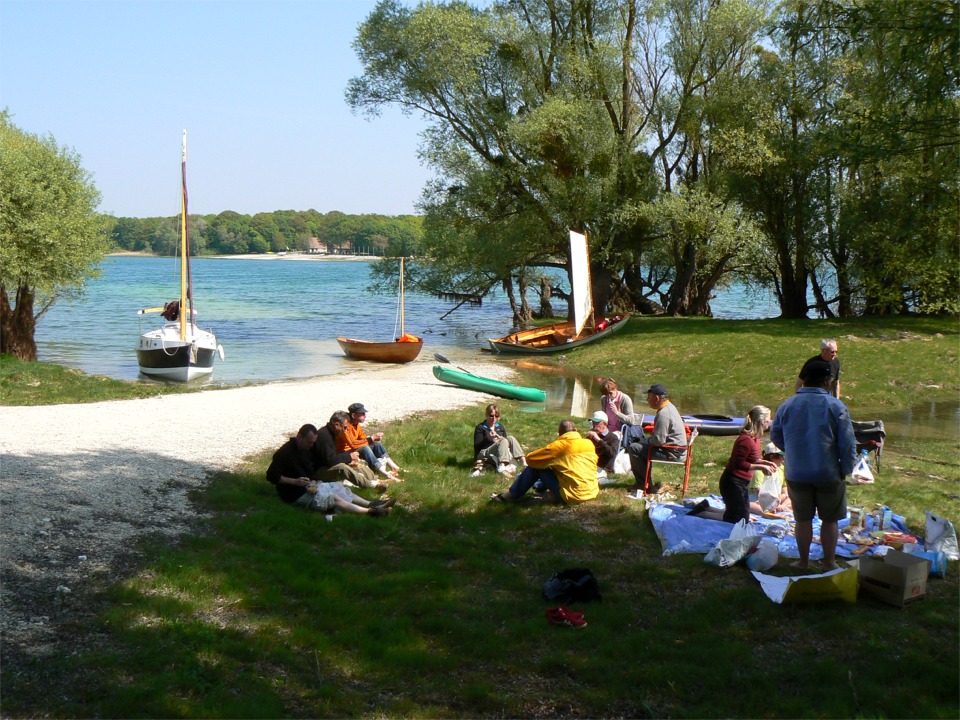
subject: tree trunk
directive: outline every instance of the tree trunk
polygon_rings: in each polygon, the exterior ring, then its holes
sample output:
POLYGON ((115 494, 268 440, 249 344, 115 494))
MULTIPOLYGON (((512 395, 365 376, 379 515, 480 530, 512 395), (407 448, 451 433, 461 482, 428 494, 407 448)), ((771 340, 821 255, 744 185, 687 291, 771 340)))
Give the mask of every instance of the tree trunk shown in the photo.
POLYGON ((0 354, 8 354, 24 361, 37 361, 37 349, 34 337, 36 322, 33 311, 34 303, 34 295, 31 288, 27 286, 19 286, 17 290, 16 306, 11 308, 6 288, 0 285, 0 354))
POLYGON ((550 301, 552 292, 549 280, 546 276, 541 276, 540 283, 540 301, 539 318, 553 318, 553 309, 550 301))

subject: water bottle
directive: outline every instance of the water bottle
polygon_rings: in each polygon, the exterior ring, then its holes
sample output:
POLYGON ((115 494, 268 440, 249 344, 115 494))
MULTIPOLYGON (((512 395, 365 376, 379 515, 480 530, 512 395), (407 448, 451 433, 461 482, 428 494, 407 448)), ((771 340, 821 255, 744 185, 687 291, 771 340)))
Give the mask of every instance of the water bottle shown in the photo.
POLYGON ((869 454, 868 449, 862 449, 860 455, 862 461, 870 468, 869 454))

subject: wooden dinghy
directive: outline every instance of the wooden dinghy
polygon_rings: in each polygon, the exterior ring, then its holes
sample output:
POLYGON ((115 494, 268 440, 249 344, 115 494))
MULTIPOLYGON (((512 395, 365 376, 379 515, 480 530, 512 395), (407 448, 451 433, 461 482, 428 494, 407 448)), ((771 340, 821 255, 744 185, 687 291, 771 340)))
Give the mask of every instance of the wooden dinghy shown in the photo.
POLYGON ((488 339, 489 346, 494 352, 517 354, 546 354, 570 351, 586 344, 603 339, 625 327, 627 318, 618 316, 596 322, 593 306, 587 236, 570 230, 570 258, 574 320, 525 330, 494 339, 488 339))

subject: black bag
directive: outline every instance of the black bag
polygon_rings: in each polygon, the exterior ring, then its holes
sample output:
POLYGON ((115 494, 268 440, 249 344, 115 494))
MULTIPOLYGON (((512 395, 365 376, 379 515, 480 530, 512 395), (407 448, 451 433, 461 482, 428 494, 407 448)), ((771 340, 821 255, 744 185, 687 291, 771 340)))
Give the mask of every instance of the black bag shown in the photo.
POLYGON ((565 603, 584 602, 595 600, 602 600, 599 590, 599 585, 591 570, 584 568, 575 568, 573 569, 566 569, 555 574, 543 585, 543 596, 550 601, 557 601, 565 603))

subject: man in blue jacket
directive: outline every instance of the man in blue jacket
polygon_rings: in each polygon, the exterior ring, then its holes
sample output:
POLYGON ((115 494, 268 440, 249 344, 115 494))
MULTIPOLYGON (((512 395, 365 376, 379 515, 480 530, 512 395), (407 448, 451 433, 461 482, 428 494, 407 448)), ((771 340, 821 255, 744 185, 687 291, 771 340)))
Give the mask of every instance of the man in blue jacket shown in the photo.
POLYGON ((777 446, 784 449, 786 458, 785 474, 796 523, 796 536, 800 559, 794 566, 805 570, 809 565, 809 553, 813 535, 813 515, 817 514, 822 522, 820 535, 823 554, 822 570, 837 568, 835 553, 839 535, 838 521, 846 516, 845 477, 852 472, 856 459, 856 441, 848 410, 844 404, 830 395, 831 365, 825 360, 812 360, 805 365, 804 385, 779 407, 770 430, 770 439, 777 446))

